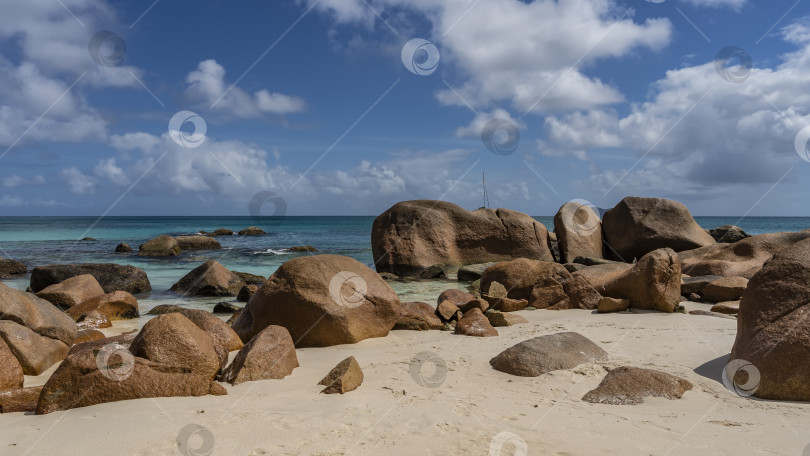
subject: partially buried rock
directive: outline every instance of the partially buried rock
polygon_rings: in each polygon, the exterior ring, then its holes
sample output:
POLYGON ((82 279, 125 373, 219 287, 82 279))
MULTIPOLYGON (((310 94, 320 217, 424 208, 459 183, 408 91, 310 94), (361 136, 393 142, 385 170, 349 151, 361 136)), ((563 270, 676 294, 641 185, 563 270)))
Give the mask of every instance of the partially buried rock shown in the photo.
POLYGON ((260 285, 253 284, 249 284, 242 287, 239 291, 237 295, 237 301, 242 302, 248 302, 255 292, 259 289, 260 285))
POLYGON ((478 337, 490 337, 497 336, 498 334, 497 330, 492 326, 486 316, 477 308, 473 308, 462 316, 457 323, 454 332, 456 334, 478 337))
POLYGON ((17 388, 0 392, 0 413, 31 412, 35 411, 43 386, 33 386, 35 387, 17 388))
POLYGON ((89 329, 107 328, 112 327, 112 323, 107 315, 101 313, 97 310, 92 310, 82 314, 78 319, 77 323, 80 328, 91 328, 89 329))
POLYGON ((142 270, 133 266, 108 263, 100 264, 85 264, 51 265, 36 267, 32 272, 30 284, 33 292, 38 292, 51 285, 59 283, 69 278, 84 274, 90 274, 96 279, 106 293, 117 291, 125 291, 132 294, 142 293, 151 291, 151 287, 146 273, 142 270))
POLYGON ((68 309, 81 303, 104 295, 104 291, 93 275, 85 274, 69 278, 62 282, 50 286, 36 293, 37 296, 50 302, 60 308, 64 309, 68 309))
POLYGON ((76 344, 93 341, 105 339, 106 337, 102 332, 95 329, 83 329, 78 332, 76 340, 73 342, 76 344))
POLYGON ((634 265, 629 270, 599 277, 590 277, 589 282, 601 295, 616 298, 629 299, 631 307, 669 312, 673 312, 680 301, 681 263, 676 253, 669 248, 656 250, 645 255, 634 265))
POLYGON ((692 389, 693 385, 687 380, 670 374, 654 370, 632 367, 621 367, 610 370, 597 388, 587 393, 581 400, 588 402, 617 405, 635 405, 643 403, 645 397, 661 397, 672 400, 681 398, 685 392, 692 389))
POLYGON ((249 236, 262 235, 266 234, 261 228, 253 226, 240 230, 238 234, 244 236, 249 236))
POLYGON ((172 313, 159 316, 147 322, 133 341, 130 350, 133 355, 155 362, 182 368, 206 378, 213 379, 219 371, 221 366, 221 359, 210 336, 182 314, 178 313, 172 313))
POLYGON ((407 302, 402 304, 399 318, 396 323, 393 329, 398 330, 413 330, 422 331, 442 329, 443 325, 441 320, 435 315, 435 310, 431 305, 421 302, 407 302))
POLYGON ((96 311, 106 316, 111 320, 119 320, 139 318, 139 306, 136 298, 129 293, 122 291, 118 291, 109 293, 90 299, 68 309, 67 314, 77 321, 86 313, 92 311, 96 311))
POLYGON ((513 313, 506 313, 498 311, 489 311, 486 315, 490 323, 493 327, 504 327, 511 326, 519 324, 528 323, 528 320, 521 316, 513 313))
POLYGON ((351 258, 334 255, 314 255, 295 258, 284 263, 262 286, 250 300, 233 327, 243 340, 247 341, 270 324, 286 327, 298 346, 307 347, 355 343, 368 338, 386 336, 399 318, 401 304, 394 290, 376 273, 363 264, 351 258))
POLYGON ((208 236, 179 236, 175 238, 181 250, 210 250, 221 249, 221 244, 216 240, 208 236))
POLYGON ((26 274, 27 270, 26 266, 22 263, 18 261, 7 259, 0 258, 0 279, 10 278, 19 275, 26 274))
POLYGON ((129 244, 125 243, 121 243, 116 246, 115 251, 117 253, 132 253, 133 251, 132 247, 129 244))
POLYGON ((715 312, 728 315, 734 315, 739 313, 740 307, 740 301, 728 301, 718 303, 711 307, 711 312, 715 312))
POLYGON ((210 260, 191 271, 171 287, 171 291, 186 293, 193 296, 236 296, 245 284, 244 280, 214 260, 210 260))
POLYGON ((581 364, 607 361, 609 355, 602 348, 580 334, 572 332, 566 332, 538 337, 524 341, 509 348, 490 360, 490 364, 497 370, 517 376, 534 377, 556 370, 571 369, 581 364))
POLYGON ((161 235, 142 244, 139 248, 138 256, 152 256, 157 257, 176 256, 180 254, 181 249, 176 239, 167 235, 161 235))
POLYGON ((220 302, 215 305, 213 309, 213 313, 218 314, 232 314, 242 309, 242 308, 233 304, 226 302, 220 302))
POLYGON ((327 387, 320 392, 327 394, 333 394, 337 393, 342 394, 353 390, 357 388, 362 384, 364 377, 362 370, 354 357, 350 356, 342 361, 325 376, 318 384, 327 387))
POLYGON ((741 298, 748 284, 749 280, 742 277, 724 277, 715 280, 705 286, 703 290, 703 296, 707 301, 717 303, 717 302, 734 301, 741 298))
POLYGON ((299 366, 294 344, 289 332, 283 327, 272 325, 265 328, 241 349, 232 362, 223 372, 221 380, 236 385, 248 381, 271 379, 280 379, 290 375, 295 368, 299 366))
POLYGON ((450 301, 443 301, 438 304, 436 310, 436 314, 443 322, 447 322, 459 319, 461 314, 459 308, 450 301))
POLYGON ((0 339, 0 391, 17 388, 23 387, 24 375, 23 370, 20 364, 5 342, 0 339))
POLYGON ((630 306, 630 303, 629 299, 623 299, 607 297, 602 297, 599 302, 597 308, 598 312, 601 313, 619 312, 627 310, 630 306))
POLYGON ((43 387, 36 409, 36 414, 41 414, 104 403, 141 398, 169 397, 182 396, 224 395, 228 392, 209 377, 197 374, 185 367, 153 362, 139 357, 128 357, 126 350, 120 353, 98 350, 85 350, 69 356, 56 370, 43 387))

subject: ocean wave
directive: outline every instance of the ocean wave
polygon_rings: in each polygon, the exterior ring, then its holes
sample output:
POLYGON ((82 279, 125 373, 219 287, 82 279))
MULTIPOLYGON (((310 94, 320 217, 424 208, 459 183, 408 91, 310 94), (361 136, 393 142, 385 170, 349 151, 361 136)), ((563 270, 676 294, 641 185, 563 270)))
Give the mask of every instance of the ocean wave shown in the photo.
POLYGON ((287 249, 267 249, 265 250, 253 252, 254 255, 262 254, 283 255, 291 254, 294 252, 292 252, 287 249))

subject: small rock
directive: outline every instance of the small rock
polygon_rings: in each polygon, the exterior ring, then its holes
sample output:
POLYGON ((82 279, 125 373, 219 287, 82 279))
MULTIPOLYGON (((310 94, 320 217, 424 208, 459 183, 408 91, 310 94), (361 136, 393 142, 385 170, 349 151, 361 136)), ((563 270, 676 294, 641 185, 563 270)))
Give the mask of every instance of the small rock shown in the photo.
POLYGON ((436 313, 440 319, 444 322, 448 322, 454 320, 460 312, 457 306, 450 301, 443 301, 437 306, 436 313))
POLYGON ((710 309, 711 311, 723 314, 730 315, 738 314, 739 312, 740 301, 728 301, 722 302, 716 304, 710 309))
POLYGON ((419 272, 419 278, 424 279, 431 279, 446 278, 446 274, 441 266, 436 265, 432 265, 419 272))
POLYGON ((242 302, 248 302, 253 295, 258 290, 260 286, 255 284, 249 284, 242 287, 237 295, 237 301, 242 302))
POLYGON ((96 241, 96 239, 89 237, 85 237, 80 240, 84 241, 96 241))
POLYGON ((497 370, 517 376, 534 377, 556 370, 571 369, 581 364, 607 361, 609 355, 602 348, 580 334, 572 332, 564 332, 534 338, 524 341, 509 348, 490 360, 490 364, 497 370))
POLYGON ((186 293, 193 296, 236 296, 245 284, 243 279, 223 266, 215 260, 209 260, 191 271, 187 274, 171 287, 171 291, 182 293, 186 293))
POLYGON ((354 357, 350 356, 342 361, 325 376, 318 384, 326 387, 320 393, 331 394, 339 393, 343 394, 357 388, 362 384, 364 377, 362 370, 354 357))
POLYGON ((496 336, 499 334, 490 323, 486 316, 477 308, 473 308, 462 316, 458 321, 455 328, 454 333, 455 334, 478 337, 491 337, 496 336))
POLYGON ((247 284, 261 285, 267 280, 264 276, 244 272, 231 271, 238 276, 247 284))
POLYGON ((147 312, 148 315, 160 315, 178 312, 185 310, 185 308, 176 305, 166 304, 162 304, 154 307, 147 312))
POLYGON ((218 314, 232 314, 237 312, 243 308, 227 302, 220 302, 215 305, 213 309, 213 313, 218 314))
POLYGON ((266 234, 261 228, 253 226, 240 230, 238 234, 244 236, 249 236, 262 235, 266 234))
POLYGON ((0 392, 0 413, 32 412, 36 410, 37 405, 43 386, 22 388, 22 387, 0 392))
POLYGON ((480 279, 486 269, 498 263, 494 262, 490 262, 488 263, 477 264, 467 265, 462 267, 458 270, 457 275, 458 280, 463 281, 468 281, 472 282, 480 279))
POLYGON ((66 313, 77 322, 86 313, 92 311, 97 311, 112 320, 118 320, 139 318, 139 306, 136 298, 129 293, 122 291, 115 291, 90 299, 68 309, 66 313))
POLYGON ((708 230, 708 233, 719 243, 735 243, 741 240, 751 237, 751 236, 743 231, 740 227, 732 225, 726 225, 724 226, 708 230))
POLYGON ((319 251, 314 247, 309 245, 304 245, 306 246, 296 246, 288 248, 287 250, 294 252, 315 252, 319 251))
POLYGON ((692 389, 693 385, 687 380, 670 374, 654 370, 632 367, 620 367, 611 370, 605 377, 596 389, 592 390, 581 399, 586 402, 619 405, 635 405, 643 403, 645 397, 661 397, 672 400, 681 398, 685 392, 692 389))
POLYGON ((716 303, 720 302, 740 300, 748 284, 748 279, 741 277, 722 277, 706 285, 703 291, 703 296, 707 301, 716 303))
POLYGON ((391 280, 398 280, 401 278, 395 274, 388 272, 382 272, 378 274, 386 281, 391 280))
POLYGON ((235 234, 232 230, 228 229, 220 228, 221 229, 217 229, 212 233, 213 235, 214 236, 227 236, 235 234))
POLYGON ((414 330, 421 331, 442 329, 443 325, 441 320, 436 315, 436 311, 431 305, 421 302, 407 302, 402 304, 400 312, 400 316, 393 329, 406 330, 414 330))
POLYGON ((221 244, 214 239, 208 236, 179 236, 175 238, 181 250, 212 250, 221 249, 221 244))
POLYGON ((528 323, 528 320, 521 316, 513 313, 506 313, 498 311, 489 311, 486 315, 490 323, 494 327, 503 327, 526 323, 528 323))
POLYGON ((176 239, 167 235, 161 235, 142 244, 139 248, 138 256, 153 256, 157 257, 176 256, 180 254, 181 249, 176 239))
POLYGON ((77 322, 78 327, 85 328, 95 329, 112 327, 112 324, 108 316, 96 310, 92 310, 82 314, 78 319, 77 322))
POLYGON ((254 337, 241 349, 232 362, 223 372, 221 380, 236 385, 248 381, 271 379, 280 379, 290 375, 295 368, 299 366, 294 344, 289 332, 281 326, 270 325, 265 328, 254 337))
POLYGON ((117 253, 132 253, 133 251, 132 247, 129 244, 125 243, 121 243, 116 246, 115 251, 117 253))
POLYGON ((25 265, 18 261, 7 259, 0 258, 0 279, 9 278, 19 275, 27 274, 27 269, 25 265))
POLYGON ((602 297, 599 302, 597 309, 599 313, 603 313, 618 312, 626 311, 630 305, 630 299, 625 299, 606 297, 602 297))
POLYGON ((73 342, 76 344, 98 340, 106 339, 106 336, 102 332, 95 329, 85 329, 78 331, 76 340, 73 342))

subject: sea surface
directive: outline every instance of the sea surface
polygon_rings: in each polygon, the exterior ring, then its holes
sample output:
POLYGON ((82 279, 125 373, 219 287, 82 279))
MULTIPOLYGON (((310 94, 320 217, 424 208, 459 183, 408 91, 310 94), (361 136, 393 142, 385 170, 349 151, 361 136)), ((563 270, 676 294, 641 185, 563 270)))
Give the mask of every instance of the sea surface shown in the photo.
MULTIPOLYGON (((292 253, 285 249, 296 246, 311 245, 318 249, 318 253, 350 256, 373 268, 370 235, 374 217, 324 217, 293 217, 256 219, 249 217, 108 217, 100 219, 92 217, 0 217, 0 257, 15 259, 26 264, 30 270, 39 265, 62 263, 108 263, 129 264, 145 270, 153 287, 153 293, 138 296, 142 313, 159 304, 174 304, 210 310, 217 301, 236 301, 228 298, 184 298, 167 290, 192 269, 210 259, 215 259, 231 270, 269 276, 283 263, 293 258, 312 253, 292 253), (133 254, 114 253, 115 246, 123 242, 130 244, 136 251, 140 244, 159 235, 190 235, 226 227, 236 232, 249 226, 259 226, 268 233, 262 236, 220 236, 216 238, 222 245, 222 250, 189 251, 173 258, 143 258, 133 254), (81 241, 90 236, 94 241, 81 241)), ((707 229, 734 223, 752 235, 783 231, 799 231, 810 227, 810 217, 695 217, 699 225, 707 229)), ((403 301, 420 300, 432 303, 442 290, 463 286, 454 280, 442 281, 428 281, 390 282, 403 301)), ((28 285, 29 277, 2 280, 7 285, 24 290, 28 285)), ((534 217, 553 231, 553 216, 534 217)))

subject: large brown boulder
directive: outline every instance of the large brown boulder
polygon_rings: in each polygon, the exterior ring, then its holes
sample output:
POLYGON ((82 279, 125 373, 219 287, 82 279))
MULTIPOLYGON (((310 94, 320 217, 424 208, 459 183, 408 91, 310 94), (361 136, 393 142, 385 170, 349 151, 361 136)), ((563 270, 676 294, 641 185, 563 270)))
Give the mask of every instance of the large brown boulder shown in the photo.
POLYGON ((56 370, 43 387, 37 404, 36 413, 41 414, 98 404, 132 399, 183 396, 223 395, 227 394, 226 390, 210 378, 191 372, 188 368, 158 363, 138 357, 129 357, 125 354, 109 356, 103 363, 99 361, 105 358, 99 356, 101 349, 82 351, 69 356, 56 370))
POLYGON ((609 355, 602 348, 578 333, 570 332, 565 332, 533 338, 519 343, 509 348, 490 360, 490 364, 497 370, 517 376, 534 377, 556 370, 571 369, 581 364, 607 361, 609 355))
MULTIPOLYGON (((680 301, 681 263, 677 255, 672 249, 665 248, 653 251, 643 256, 638 262, 629 269, 622 272, 618 270, 606 275, 593 277, 588 281, 601 295, 615 298, 630 299, 630 307, 668 312, 673 312, 680 301)), ((580 275, 581 271, 574 274, 580 275)))
POLYGON ((292 338, 287 330, 280 326, 271 325, 267 327, 254 337, 239 351, 233 361, 223 372, 221 380, 236 385, 248 381, 271 379, 280 379, 290 375, 299 364, 292 338))
POLYGON ((104 290, 93 276, 88 274, 84 274, 78 276, 72 277, 62 282, 50 286, 36 293, 37 296, 48 301, 62 309, 68 309, 81 303, 104 295, 104 290))
POLYGON ((749 281, 748 279, 741 277, 722 277, 711 282, 705 286, 702 292, 704 299, 710 302, 715 303, 739 300, 743 294, 749 281))
POLYGON ((635 405, 643 403, 645 397, 661 397, 672 400, 681 398, 685 392, 692 389, 693 385, 687 380, 664 372, 648 369, 624 366, 612 369, 595 389, 588 392, 581 400, 588 402, 617 405, 635 405))
POLYGON ((533 288, 540 282, 550 279, 563 283, 571 279, 571 274, 559 263, 522 258, 497 264, 488 268, 481 277, 481 287, 482 293, 489 294, 491 284, 496 281, 506 288, 508 298, 530 300, 533 288))
POLYGON ((0 340, 0 391, 23 387, 24 375, 23 370, 19 362, 7 345, 3 340, 0 340))
MULTIPOLYGON (((799 242, 775 255, 751 279, 740 303, 736 338, 731 354, 729 366, 726 370, 727 380, 733 380, 735 389, 743 393, 766 399, 798 401, 810 401, 810 306, 810 239, 799 242)), ((742 243, 754 238, 750 238, 737 243, 742 243)))
POLYGON ((218 262, 214 260, 209 260, 191 271, 171 287, 171 291, 185 293, 194 296, 236 296, 245 284, 243 279, 223 266, 218 262))
POLYGON ((36 387, 18 388, 0 392, 0 413, 31 412, 35 411, 40 394, 43 386, 34 386, 36 387))
POLYGON ((107 316, 110 320, 118 320, 139 318, 139 309, 137 299, 129 293, 124 291, 115 291, 90 299, 68 309, 66 312, 70 317, 77 321, 88 312, 95 311, 107 316))
POLYGON ((130 349, 133 355, 155 362, 185 369, 209 379, 213 379, 220 370, 222 361, 210 336, 186 317, 179 313, 172 313, 159 316, 147 322, 131 344, 130 349))
POLYGON ((100 264, 77 264, 40 266, 33 269, 30 284, 32 291, 36 293, 51 285, 59 283, 69 278, 84 274, 90 274, 96 279, 106 293, 117 291, 125 291, 132 294, 144 293, 151 291, 151 286, 145 271, 132 266, 108 263, 100 264))
POLYGON ((436 314, 436 309, 432 306, 426 303, 420 302, 406 302, 401 305, 400 315, 393 329, 398 330, 413 330, 422 331, 443 329, 443 323, 436 314))
POLYGON ((199 309, 186 309, 179 312, 208 334, 213 341, 222 362, 226 364, 229 352, 241 349, 244 345, 239 337, 230 326, 212 313, 199 309))
POLYGON ((286 327, 299 347, 326 346, 359 342, 367 338, 386 336, 399 318, 401 304, 394 290, 375 272, 356 260, 347 257, 334 255, 315 255, 292 259, 283 264, 262 286, 253 296, 232 326, 245 343, 270 324, 286 327))
POLYGON ((12 352, 26 375, 38 375, 67 356, 69 349, 67 344, 59 340, 43 336, 24 326, 8 320, 0 320, 0 337, 12 352))
POLYGON ((379 272, 389 272, 401 276, 414 276, 431 266, 437 265, 449 270, 456 269, 466 264, 506 261, 515 258, 527 258, 549 261, 555 261, 548 246, 548 232, 544 225, 523 213, 505 209, 483 209, 468 211, 454 204, 440 201, 418 200, 397 203, 375 219, 372 228, 372 250, 376 267, 379 272))
POLYGON ((161 235, 144 243, 139 246, 138 256, 152 256, 156 257, 175 256, 180 255, 181 249, 176 239, 167 235, 161 235))
POLYGON ((557 237, 560 254, 560 262, 565 263, 571 263, 576 257, 603 258, 602 225, 598 215, 590 206, 579 201, 572 201, 563 205, 558 211, 553 220, 555 233, 557 237))
POLYGON ((810 229, 799 232, 793 232, 771 233, 753 236, 731 244, 722 243, 678 253, 683 265, 683 273, 692 276, 712 275, 723 276, 736 276, 750 278, 762 268, 763 264, 779 251, 810 237, 810 229))
POLYGON ((717 241, 697 224, 685 206, 678 202, 666 199, 654 198, 626 197, 613 208, 605 212, 602 223, 607 250, 623 261, 629 262, 657 249, 670 248, 677 252, 712 245, 717 241))
POLYGON ((9 259, 0 258, 0 279, 9 278, 27 273, 27 269, 25 265, 21 262, 9 259))
POLYGON ((182 251, 189 250, 210 250, 221 249, 221 244, 215 239, 208 236, 197 235, 193 236, 178 236, 174 238, 182 251))

